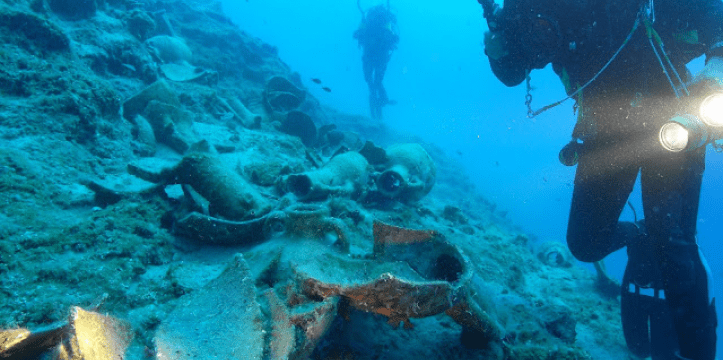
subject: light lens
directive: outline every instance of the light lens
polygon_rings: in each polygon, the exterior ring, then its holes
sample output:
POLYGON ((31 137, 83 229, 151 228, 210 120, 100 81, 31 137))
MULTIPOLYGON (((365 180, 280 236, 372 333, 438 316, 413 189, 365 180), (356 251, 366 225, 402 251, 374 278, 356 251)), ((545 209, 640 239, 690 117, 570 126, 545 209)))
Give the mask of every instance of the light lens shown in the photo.
POLYGON ((659 133, 659 139, 661 144, 666 150, 674 152, 679 152, 687 148, 689 137, 689 132, 684 126, 676 122, 671 122, 662 126, 659 133))
POLYGON ((700 109, 700 116, 705 124, 712 127, 723 127, 723 93, 717 93, 707 97, 701 104, 700 109))

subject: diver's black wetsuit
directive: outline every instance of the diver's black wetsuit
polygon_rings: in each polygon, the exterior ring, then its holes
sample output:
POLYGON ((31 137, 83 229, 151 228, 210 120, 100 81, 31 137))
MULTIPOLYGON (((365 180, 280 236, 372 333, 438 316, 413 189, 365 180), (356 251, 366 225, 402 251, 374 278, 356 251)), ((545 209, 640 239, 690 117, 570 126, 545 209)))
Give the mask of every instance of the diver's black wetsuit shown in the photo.
POLYGON ((362 57, 364 77, 368 85, 370 94, 370 108, 372 117, 377 119, 381 118, 381 108, 388 104, 389 100, 382 82, 392 53, 396 48, 399 38, 393 29, 396 20, 393 14, 380 4, 368 11, 359 29, 352 34, 364 51, 362 57))
MULTIPOLYGON (((658 130, 675 112, 676 97, 650 45, 644 24, 640 24, 630 40, 617 57, 576 99, 580 109, 580 116, 572 136, 584 142, 577 169, 569 220, 567 238, 570 250, 580 261, 595 262, 628 244, 646 250, 660 265, 665 298, 670 307, 682 357, 698 360, 713 360, 715 355, 716 320, 705 266, 696 243, 696 222, 704 163, 704 149, 677 153, 667 152, 658 144, 658 130), (647 237, 639 236, 635 224, 618 221, 640 171, 647 237)), ((522 0, 506 0, 500 22, 508 54, 496 60, 490 59, 491 67, 498 78, 509 87, 521 83, 529 70, 541 68, 550 62, 570 93, 594 77, 628 37, 644 4, 651 1, 625 0, 538 1, 522 0), (536 32, 523 19, 531 19, 556 36, 549 47, 536 49, 525 42, 536 32)), ((684 64, 700 55, 723 56, 723 3, 719 0, 655 0, 653 6, 654 21, 652 26, 662 39, 671 61, 684 79, 688 79, 684 64)))

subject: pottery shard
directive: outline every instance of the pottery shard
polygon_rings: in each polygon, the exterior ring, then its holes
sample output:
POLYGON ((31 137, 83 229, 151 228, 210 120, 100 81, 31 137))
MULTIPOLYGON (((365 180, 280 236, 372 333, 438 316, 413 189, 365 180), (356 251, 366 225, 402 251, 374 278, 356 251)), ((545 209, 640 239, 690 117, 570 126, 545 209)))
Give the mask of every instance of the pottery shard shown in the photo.
POLYGON ((283 112, 291 111, 301 105, 305 98, 305 92, 294 85, 287 79, 283 77, 277 76, 270 79, 267 83, 264 93, 265 101, 272 111, 283 112))
POLYGON ((248 266, 241 254, 237 254, 229 265, 219 277, 211 281, 203 288, 180 299, 180 303, 176 308, 160 326, 155 337, 157 351, 156 358, 160 360, 201 359, 235 359, 254 360, 263 358, 264 347, 263 322, 259 305, 256 301, 255 288, 248 266))
POLYGON ((326 283, 310 278, 302 283, 306 294, 324 298, 341 295, 348 299, 353 307, 363 311, 376 313, 388 317, 390 324, 397 326, 401 321, 406 321, 410 318, 422 318, 442 313, 453 305, 456 289, 447 282, 416 282, 398 278, 391 274, 386 273, 370 283, 347 286, 326 283))
POLYGON ((317 136, 317 130, 312 118, 308 115, 300 111, 290 111, 284 120, 279 130, 290 135, 299 137, 304 145, 311 146, 316 142, 317 136))
POLYGON ((47 326, 41 330, 32 332, 27 329, 22 328, 6 329, 0 330, 0 358, 7 359, 38 358, 42 353, 49 351, 57 346, 63 339, 67 339, 70 334, 70 325, 65 322, 47 326))
POLYGON ((191 239, 205 244, 224 245, 246 245, 255 243, 264 239, 263 225, 268 218, 264 217, 243 221, 234 221, 226 220, 209 216, 196 212, 192 212, 177 221, 175 229, 178 234, 186 235, 191 239))
POLYGON ((392 245, 409 244, 428 241, 440 235, 437 231, 431 230, 417 230, 404 228, 386 224, 377 220, 373 224, 374 251, 375 255, 383 255, 387 244, 392 245))
POLYGON ((125 358, 126 351, 133 337, 133 333, 129 324, 124 321, 105 315, 73 306, 70 311, 68 322, 58 323, 49 326, 45 326, 40 330, 32 332, 25 329, 0 330, 0 359, 31 359, 39 358, 45 353, 52 351, 54 355, 53 359, 94 360, 119 359, 125 358))
POLYGON ((183 158, 176 166, 164 169, 159 172, 150 171, 132 164, 128 166, 129 173, 142 179, 159 184, 183 184, 191 186, 194 190, 210 203, 209 208, 210 215, 234 221, 243 221, 258 218, 268 213, 272 207, 271 202, 264 197, 249 183, 215 155, 198 152, 191 152, 183 158))
POLYGON ((111 317, 84 310, 79 307, 73 307, 71 310, 70 323, 73 335, 70 339, 70 353, 74 355, 71 359, 93 360, 116 359, 124 358, 125 352, 132 339, 132 332, 129 324, 111 317))
POLYGON ((176 107, 180 107, 181 103, 174 91, 170 87, 166 81, 158 80, 124 102, 122 106, 123 115, 127 120, 132 121, 136 115, 141 114, 146 108, 149 103, 153 100, 176 107))
POLYGON ((289 111, 294 109, 298 107, 301 103, 301 99, 294 94, 287 92, 272 92, 267 95, 267 100, 272 109, 276 111, 289 111))
POLYGON ((190 61, 192 56, 192 52, 183 39, 176 37, 164 35, 158 35, 145 41, 146 45, 156 57, 160 61, 163 63, 181 63, 190 61))

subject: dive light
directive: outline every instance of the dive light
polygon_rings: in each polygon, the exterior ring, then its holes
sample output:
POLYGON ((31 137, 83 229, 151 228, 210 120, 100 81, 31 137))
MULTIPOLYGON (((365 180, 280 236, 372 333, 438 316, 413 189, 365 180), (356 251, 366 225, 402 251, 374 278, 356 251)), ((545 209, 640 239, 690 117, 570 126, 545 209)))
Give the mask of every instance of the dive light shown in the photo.
POLYGON ((707 97, 700 103, 698 111, 698 116, 690 114, 675 115, 670 121, 662 126, 659 132, 659 140, 661 145, 667 150, 673 152, 687 151, 697 149, 709 143, 714 142, 723 138, 723 93, 715 93, 707 97))
POLYGON ((583 150, 583 144, 577 139, 573 139, 561 149, 558 155, 558 158, 561 163, 566 166, 573 166, 578 163, 579 157, 583 150))

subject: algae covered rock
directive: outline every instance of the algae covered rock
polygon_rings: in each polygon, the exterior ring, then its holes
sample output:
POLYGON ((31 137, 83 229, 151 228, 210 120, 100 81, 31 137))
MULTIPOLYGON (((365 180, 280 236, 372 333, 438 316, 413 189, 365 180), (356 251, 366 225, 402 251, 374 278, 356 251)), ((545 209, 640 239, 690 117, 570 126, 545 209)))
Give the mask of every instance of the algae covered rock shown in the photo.
POLYGON ((156 28, 156 24, 153 18, 148 12, 137 9, 132 9, 124 18, 125 22, 129 32, 135 36, 138 40, 145 41, 148 37, 148 35, 152 33, 156 28))
POLYGON ((78 20, 88 18, 94 16, 98 8, 96 0, 48 0, 48 3, 52 11, 66 18, 73 20, 78 20))
POLYGON ((70 40, 60 27, 54 23, 33 13, 15 10, 0 4, 0 35, 3 35, 4 41, 15 42, 23 48, 29 48, 36 47, 39 51, 49 50, 54 51, 69 50, 70 40), (22 35, 22 38, 17 38, 17 35, 22 35))
POLYGON ((548 304, 539 309, 539 313, 540 319, 549 333, 554 336, 569 344, 575 343, 576 334, 577 334, 575 329, 577 322, 570 308, 562 303, 557 303, 553 304, 548 304))

